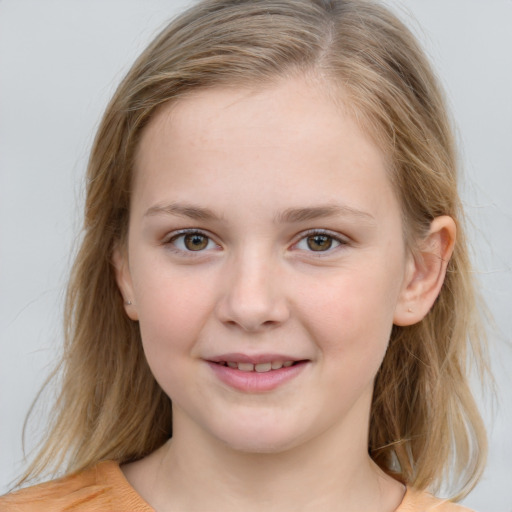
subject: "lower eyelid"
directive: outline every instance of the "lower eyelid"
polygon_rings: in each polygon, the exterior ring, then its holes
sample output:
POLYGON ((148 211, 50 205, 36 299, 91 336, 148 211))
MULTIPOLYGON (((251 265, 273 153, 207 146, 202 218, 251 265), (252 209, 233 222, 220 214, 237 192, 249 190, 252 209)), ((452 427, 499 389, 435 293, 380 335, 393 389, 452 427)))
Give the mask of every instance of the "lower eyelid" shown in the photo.
POLYGON ((313 231, 303 235, 298 241, 293 244, 293 247, 297 247, 301 242, 307 243, 307 239, 316 235, 325 236, 329 237, 333 242, 331 247, 324 251, 315 251, 311 249, 307 248, 303 248, 304 251, 314 253, 321 254, 325 254, 331 252, 339 247, 348 245, 348 241, 334 234, 328 232, 322 231, 313 231))
POLYGON ((316 251, 308 247, 302 247, 304 248, 299 247, 299 244, 303 242, 307 245, 307 239, 300 240, 296 245, 295 243, 295 247, 299 248, 299 250, 303 250, 307 252, 316 253, 326 253, 330 252, 338 247, 343 244, 341 242, 333 238, 333 241, 331 246, 324 250, 320 250, 316 251))
POLYGON ((189 250, 185 248, 177 247, 175 242, 181 239, 182 244, 184 237, 191 235, 199 235, 208 239, 208 245, 212 244, 216 247, 219 247, 219 245, 210 235, 199 230, 190 229, 192 230, 186 230, 174 232, 167 235, 162 239, 162 245, 167 246, 172 246, 174 250, 186 253, 193 253, 195 252, 200 253, 206 250, 210 250, 214 248, 214 247, 205 248, 201 250, 195 251, 189 250))

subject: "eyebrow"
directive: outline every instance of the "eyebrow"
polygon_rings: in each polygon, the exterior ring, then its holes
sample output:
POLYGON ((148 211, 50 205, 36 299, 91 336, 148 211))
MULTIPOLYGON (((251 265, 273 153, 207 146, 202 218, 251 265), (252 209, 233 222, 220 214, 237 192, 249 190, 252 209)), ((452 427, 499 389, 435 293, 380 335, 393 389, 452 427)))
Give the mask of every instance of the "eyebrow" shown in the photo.
POLYGON ((162 214, 175 215, 192 219, 197 220, 212 221, 216 220, 217 222, 221 218, 210 209, 190 204, 182 203, 171 203, 166 205, 156 205, 148 209, 144 215, 145 216, 152 216, 162 214))
MULTIPOLYGON (((352 216, 372 223, 375 221, 375 217, 369 213, 346 205, 330 204, 318 206, 297 208, 289 208, 275 215, 274 220, 275 224, 286 223, 296 223, 323 218, 339 216, 352 216)), ((210 221, 219 221, 223 219, 210 209, 187 203, 172 203, 165 205, 155 205, 147 210, 144 216, 153 216, 162 214, 175 215, 188 218, 195 220, 210 221)))
POLYGON ((275 220, 276 223, 287 223, 302 222, 322 218, 340 216, 350 216, 359 218, 363 220, 374 222, 376 217, 367 212, 344 205, 331 204, 312 207, 296 208, 292 208, 288 209, 283 212, 276 215, 275 220))

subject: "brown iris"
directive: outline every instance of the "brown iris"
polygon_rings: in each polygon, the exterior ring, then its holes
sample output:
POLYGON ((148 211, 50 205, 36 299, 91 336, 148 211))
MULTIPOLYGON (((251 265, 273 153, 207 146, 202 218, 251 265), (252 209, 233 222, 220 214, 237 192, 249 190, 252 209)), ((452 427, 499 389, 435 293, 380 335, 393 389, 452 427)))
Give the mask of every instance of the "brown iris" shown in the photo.
POLYGON ((325 251, 331 248, 333 240, 331 236, 322 234, 317 234, 307 237, 307 242, 308 248, 314 251, 325 251))
POLYGON ((191 251, 199 251, 206 248, 208 244, 208 237, 205 236, 198 233, 193 233, 185 235, 184 240, 184 244, 187 249, 191 251))

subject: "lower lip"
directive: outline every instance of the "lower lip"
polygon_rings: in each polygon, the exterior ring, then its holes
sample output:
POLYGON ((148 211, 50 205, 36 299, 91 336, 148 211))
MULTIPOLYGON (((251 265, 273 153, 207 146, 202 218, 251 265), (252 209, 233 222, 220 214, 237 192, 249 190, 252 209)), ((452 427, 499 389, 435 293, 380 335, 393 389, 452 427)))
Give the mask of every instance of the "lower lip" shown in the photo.
POLYGON ((246 372, 226 366, 212 362, 207 363, 219 379, 224 383, 237 390, 249 393, 254 392, 264 392, 273 390, 298 376, 306 367, 308 361, 303 361, 288 367, 283 367, 279 369, 261 373, 254 371, 246 372))

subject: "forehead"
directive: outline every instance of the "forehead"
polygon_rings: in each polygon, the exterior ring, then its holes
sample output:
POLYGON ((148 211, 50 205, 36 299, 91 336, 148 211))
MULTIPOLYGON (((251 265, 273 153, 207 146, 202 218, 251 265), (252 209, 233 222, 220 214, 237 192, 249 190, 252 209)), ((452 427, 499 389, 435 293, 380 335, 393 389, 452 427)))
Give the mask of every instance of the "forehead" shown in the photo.
POLYGON ((349 113, 342 100, 335 101, 325 88, 307 80, 297 78, 285 80, 262 88, 217 88, 197 91, 175 103, 164 105, 155 115, 143 133, 137 154, 135 184, 137 195, 151 187, 163 189, 167 187, 177 192, 182 187, 228 187, 234 191, 249 182, 263 194, 271 187, 277 187, 299 195, 313 189, 320 190, 319 184, 334 197, 342 189, 358 186, 363 196, 365 188, 389 187, 386 156, 349 113))
POLYGON ((192 130, 195 135, 190 142, 197 146, 220 137, 231 129, 242 138, 253 128, 263 129, 260 135, 269 134, 269 138, 276 134, 270 129, 286 127, 286 131, 281 131, 283 142, 292 142, 294 137, 310 137, 320 126, 324 128, 323 138, 314 140, 318 152, 325 148, 332 142, 328 132, 332 132, 333 138, 337 135, 335 128, 341 119, 349 119, 354 126, 353 132, 379 147, 379 155, 387 167, 391 168, 388 148, 381 144, 382 138, 375 127, 376 123, 369 121, 368 116, 357 108, 354 101, 344 90, 327 79, 308 73, 255 85, 244 84, 198 89, 176 100, 161 105, 152 116, 144 130, 138 146, 136 164, 143 164, 142 154, 152 145, 170 137, 174 139, 192 130), (222 122, 224 130, 217 129, 222 122), (283 118, 283 105, 286 111, 283 118))

